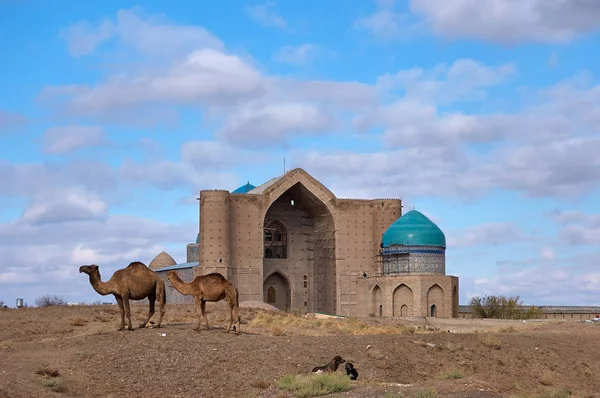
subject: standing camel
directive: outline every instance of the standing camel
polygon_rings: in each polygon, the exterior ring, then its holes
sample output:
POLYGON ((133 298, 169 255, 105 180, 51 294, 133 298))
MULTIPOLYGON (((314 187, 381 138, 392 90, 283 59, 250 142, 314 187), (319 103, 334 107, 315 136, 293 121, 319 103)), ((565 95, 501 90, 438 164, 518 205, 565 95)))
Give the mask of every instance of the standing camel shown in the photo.
POLYGON ((238 335, 241 331, 240 326, 238 291, 235 286, 219 273, 212 273, 201 276, 197 276, 189 283, 182 281, 175 271, 168 272, 168 279, 176 290, 183 295, 193 295, 198 321, 194 330, 200 330, 201 324, 201 316, 205 321, 207 331, 209 327, 205 309, 207 301, 212 302, 217 302, 225 298, 230 308, 230 321, 227 329, 225 333, 229 333, 235 318, 237 326, 235 330, 238 335))
POLYGON ((148 298, 149 302, 149 311, 147 319, 138 328, 144 328, 155 312, 155 301, 158 300, 160 307, 160 312, 158 321, 155 327, 159 328, 166 310, 166 303, 165 286, 164 282, 157 273, 149 269, 145 264, 136 261, 131 263, 125 268, 117 270, 108 281, 102 283, 98 265, 94 265, 80 266, 79 272, 88 274, 90 282, 95 291, 101 295, 106 295, 113 294, 119 306, 121 318, 121 326, 118 330, 122 331, 125 327, 124 322, 124 317, 126 314, 128 321, 128 330, 133 330, 130 311, 129 300, 140 300, 148 298))

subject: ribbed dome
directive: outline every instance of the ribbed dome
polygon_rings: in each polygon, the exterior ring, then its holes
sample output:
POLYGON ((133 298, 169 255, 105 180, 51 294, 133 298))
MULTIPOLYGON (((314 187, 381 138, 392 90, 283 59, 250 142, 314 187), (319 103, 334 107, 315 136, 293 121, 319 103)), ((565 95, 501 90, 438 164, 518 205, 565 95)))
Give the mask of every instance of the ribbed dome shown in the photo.
POLYGON ((151 269, 158 269, 166 267, 175 265, 177 264, 175 260, 167 253, 164 250, 160 253, 150 262, 149 267, 151 269))
POLYGON ((417 246, 421 245, 432 246, 439 246, 446 247, 445 235, 438 226, 427 217, 418 211, 412 209, 398 219, 387 229, 383 235, 383 246, 386 247, 390 245, 404 245, 417 246))
POLYGON ((241 186, 232 192, 232 193, 237 194, 244 194, 255 188, 256 187, 248 182, 247 183, 241 186))

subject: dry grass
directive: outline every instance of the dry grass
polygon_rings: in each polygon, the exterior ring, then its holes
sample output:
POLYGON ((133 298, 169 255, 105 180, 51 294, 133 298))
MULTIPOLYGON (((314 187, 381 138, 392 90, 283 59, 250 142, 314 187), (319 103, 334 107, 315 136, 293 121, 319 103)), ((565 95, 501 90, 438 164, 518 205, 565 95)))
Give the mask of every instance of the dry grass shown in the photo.
POLYGON ((280 389, 288 391, 294 394, 294 396, 300 398, 331 394, 337 392, 349 391, 352 387, 352 382, 346 375, 339 373, 326 373, 322 374, 300 375, 290 374, 284 375, 277 381, 277 385, 280 389))
POLYGON ((414 327, 398 325, 375 325, 353 318, 331 319, 310 319, 302 315, 286 313, 276 313, 263 311, 259 311, 254 318, 249 323, 250 328, 264 328, 269 329, 275 334, 275 328, 280 329, 284 333, 288 335, 367 335, 394 334, 407 334, 416 332, 414 327))
POLYGON ((263 379, 259 380, 257 380, 251 383, 251 386, 256 387, 254 388, 264 389, 268 388, 270 385, 270 383, 263 379))
POLYGON ((87 319, 80 317, 73 317, 72 319, 71 317, 70 324, 72 326, 83 326, 88 322, 87 319))
POLYGON ((441 373, 440 378, 445 380, 454 379, 460 379, 464 377, 464 375, 460 372, 456 370, 454 370, 442 374, 441 373))
POLYGON ((502 333, 515 333, 519 331, 513 326, 507 326, 509 327, 504 327, 499 329, 499 332, 502 333))
POLYGON ((494 349, 500 349, 501 347, 501 343, 497 336, 491 334, 487 334, 480 338, 480 340, 481 344, 494 349))

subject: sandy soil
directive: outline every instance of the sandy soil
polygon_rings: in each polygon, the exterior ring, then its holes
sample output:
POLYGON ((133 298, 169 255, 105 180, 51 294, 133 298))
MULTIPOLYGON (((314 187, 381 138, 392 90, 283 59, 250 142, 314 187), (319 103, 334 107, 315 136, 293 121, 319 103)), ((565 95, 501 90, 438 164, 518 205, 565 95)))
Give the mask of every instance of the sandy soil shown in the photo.
MULTIPOLYGON (((422 320, 402 321, 420 327, 415 333, 368 335, 333 335, 339 332, 313 326, 308 331, 299 326, 248 324, 260 310, 242 309, 242 335, 223 333, 227 314, 223 305, 209 304, 211 330, 193 331, 193 306, 170 305, 161 329, 148 328, 131 332, 117 332, 119 315, 116 306, 33 308, 0 310, 0 397, 201 397, 286 397, 273 386, 276 379, 287 373, 308 373, 314 366, 324 364, 337 354, 354 363, 360 376, 350 392, 336 394, 345 397, 415 396, 424 390, 435 389, 438 397, 558 397, 561 390, 569 389, 574 397, 600 397, 600 325, 571 322, 530 322, 455 320, 422 320), (463 378, 444 380, 442 375, 449 372, 459 373, 463 378), (45 370, 58 370, 59 376, 38 375, 45 370)), ((146 310, 145 305, 132 306, 134 324, 139 324, 146 310)), ((370 319, 364 320, 377 326, 399 321, 370 319)))

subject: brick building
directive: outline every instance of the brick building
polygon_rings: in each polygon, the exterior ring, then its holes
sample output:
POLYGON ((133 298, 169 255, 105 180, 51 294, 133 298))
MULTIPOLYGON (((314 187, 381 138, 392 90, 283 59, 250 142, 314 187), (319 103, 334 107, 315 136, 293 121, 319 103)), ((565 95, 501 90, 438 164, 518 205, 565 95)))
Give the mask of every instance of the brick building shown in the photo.
MULTIPOLYGON (((193 275, 219 272, 237 285, 241 301, 252 300, 264 301, 284 310, 327 313, 352 316, 423 316, 458 317, 458 277, 445 275, 445 238, 441 230, 426 217, 414 210, 402 217, 401 199, 376 199, 368 200, 336 198, 332 192, 302 169, 294 169, 257 187, 249 183, 231 192, 224 190, 204 190, 200 192, 200 209, 199 234, 196 243, 188 244, 187 263, 176 265, 164 251, 150 265, 165 278, 169 270, 176 270, 184 280, 191 280, 193 275)), ((192 298, 179 295, 167 281, 168 303, 193 302, 192 298)))

